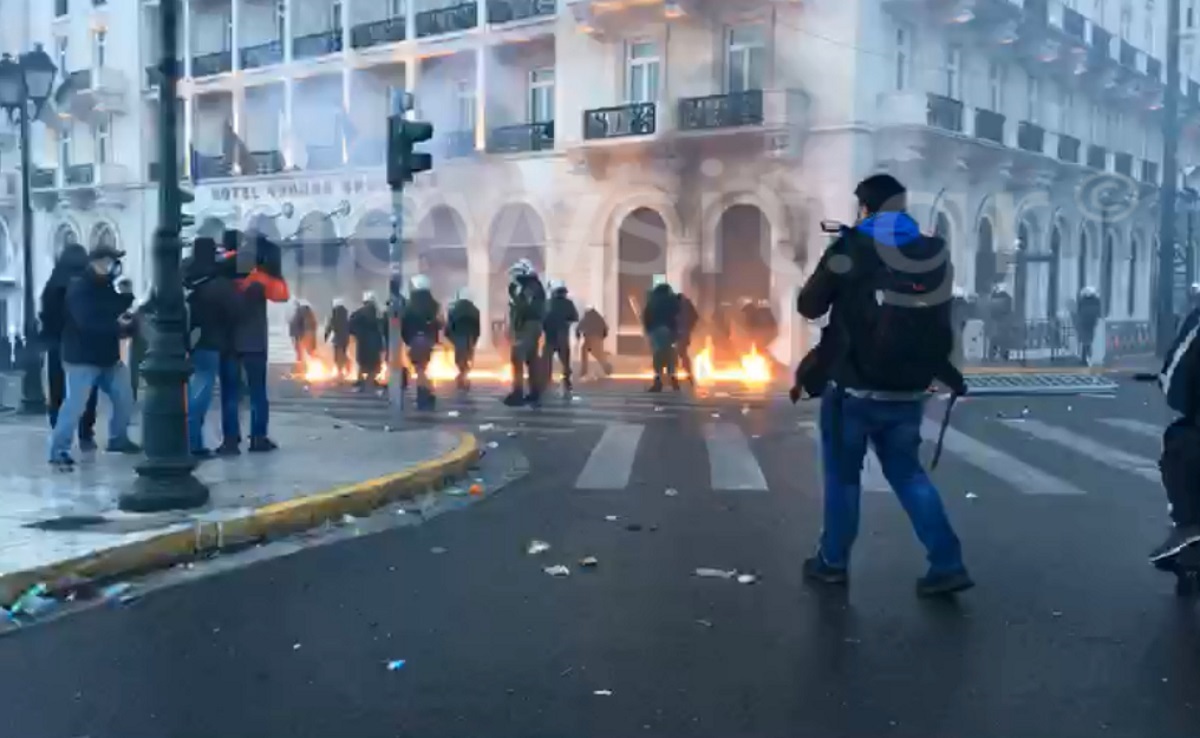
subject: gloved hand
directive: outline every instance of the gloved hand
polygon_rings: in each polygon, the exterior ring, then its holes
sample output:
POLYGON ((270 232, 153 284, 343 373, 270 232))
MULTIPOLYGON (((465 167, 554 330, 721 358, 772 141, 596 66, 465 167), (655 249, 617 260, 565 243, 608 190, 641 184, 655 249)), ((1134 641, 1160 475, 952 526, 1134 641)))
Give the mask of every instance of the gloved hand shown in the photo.
POLYGON ((802 394, 802 389, 799 385, 795 385, 790 388, 789 393, 789 397, 792 403, 793 404, 797 404, 801 398, 802 394))

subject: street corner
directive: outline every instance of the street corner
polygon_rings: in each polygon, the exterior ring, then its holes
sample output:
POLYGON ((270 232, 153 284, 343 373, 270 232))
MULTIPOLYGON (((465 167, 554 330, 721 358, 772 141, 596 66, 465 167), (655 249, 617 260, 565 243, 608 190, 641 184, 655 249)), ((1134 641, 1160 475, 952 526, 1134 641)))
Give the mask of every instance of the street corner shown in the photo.
MULTIPOLYGON (((363 517, 391 502, 441 490, 463 478, 479 464, 482 453, 477 437, 467 432, 409 431, 374 437, 360 453, 375 462, 354 464, 365 479, 333 485, 313 469, 322 463, 319 455, 311 453, 288 458, 278 453, 260 464, 260 474, 249 473, 251 459, 239 459, 221 469, 221 463, 203 465, 197 475, 214 493, 210 505, 193 513, 164 516, 138 516, 100 508, 90 516, 71 515, 33 523, 22 519, 0 521, 0 526, 14 527, 9 540, 14 542, 0 556, 0 605, 10 608, 36 588, 53 595, 68 594, 80 582, 100 582, 147 573, 206 555, 233 550, 307 530, 348 516, 363 517), (53 524, 87 517, 86 536, 77 535, 81 529, 53 524), (291 467, 291 474, 273 474, 273 468, 291 467), (307 476, 311 480, 307 487, 294 482, 307 476), (390 465, 393 471, 379 474, 380 465, 390 465), (273 500, 264 504, 246 504, 246 500, 273 500)), ((121 482, 103 478, 119 470, 98 463, 95 470, 101 486, 119 487, 121 482)), ((482 485, 473 485, 468 494, 483 496, 482 485)), ((44 517, 45 509, 32 517, 44 517)))

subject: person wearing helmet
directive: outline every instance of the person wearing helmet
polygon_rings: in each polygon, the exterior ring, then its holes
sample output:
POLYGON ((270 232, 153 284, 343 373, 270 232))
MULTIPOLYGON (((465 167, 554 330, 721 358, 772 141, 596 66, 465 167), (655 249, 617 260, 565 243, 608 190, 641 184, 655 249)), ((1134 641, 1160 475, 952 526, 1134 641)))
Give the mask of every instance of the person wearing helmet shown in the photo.
POLYGON ((541 387, 541 375, 539 355, 539 345, 542 335, 546 306, 546 294, 545 289, 532 263, 527 259, 521 259, 509 268, 510 283, 508 287, 509 305, 509 327, 512 347, 511 358, 513 381, 511 393, 502 400, 507 406, 535 405, 540 401, 541 387))
POLYGON ((335 298, 332 302, 332 309, 324 333, 324 340, 332 344, 334 355, 334 362, 338 378, 343 378, 347 376, 349 369, 348 349, 350 340, 350 324, 349 313, 342 298, 335 298))
POLYGON ((380 370, 383 351, 383 335, 381 329, 381 316, 374 292, 364 292, 362 305, 349 316, 349 332, 355 343, 357 371, 355 386, 360 392, 365 390, 368 383, 374 383, 380 370))
POLYGON ((572 391, 571 372, 571 352, 570 337, 571 327, 579 321, 579 315, 575 305, 568 295, 568 290, 564 282, 551 279, 550 286, 551 295, 548 303, 544 327, 545 333, 545 342, 543 352, 543 360, 547 382, 552 372, 554 356, 557 356, 562 367, 562 378, 564 394, 572 391))
POLYGON ((481 322, 480 311, 470 298, 468 290, 464 288, 458 290, 455 301, 449 308, 445 334, 454 349, 454 359, 457 370, 456 385, 461 390, 470 389, 468 376, 474 357, 475 349, 481 333, 481 322))
POLYGON ((1102 314, 1102 302, 1097 290, 1091 286, 1086 286, 1081 289, 1077 302, 1075 317, 1076 327, 1079 343, 1081 360, 1085 366, 1090 365, 1096 329, 1102 314))
POLYGON ((292 316, 289 322, 289 335, 293 342, 298 370, 303 371, 308 357, 316 355, 318 326, 315 313, 309 301, 305 299, 298 299, 292 316))
POLYGON ((679 391, 680 387, 676 372, 675 343, 678 337, 678 323, 680 303, 674 291, 664 275, 654 275, 653 286, 648 295, 642 317, 645 331, 651 348, 654 374, 653 382, 648 392, 661 392, 663 388, 663 379, 664 375, 668 378, 674 390, 679 391))
POLYGON ((580 352, 581 356, 580 373, 585 380, 588 376, 589 357, 595 358, 606 376, 612 374, 613 368, 607 357, 604 347, 604 342, 607 338, 609 331, 607 323, 595 306, 587 306, 581 319, 576 328, 576 338, 582 342, 580 352))
POLYGON ((434 347, 438 341, 441 330, 440 319, 440 306, 431 293, 429 278, 423 274, 416 274, 410 281, 410 295, 401 320, 401 337, 408 350, 408 354, 415 374, 417 401, 417 410, 433 410, 436 400, 427 372, 434 347))

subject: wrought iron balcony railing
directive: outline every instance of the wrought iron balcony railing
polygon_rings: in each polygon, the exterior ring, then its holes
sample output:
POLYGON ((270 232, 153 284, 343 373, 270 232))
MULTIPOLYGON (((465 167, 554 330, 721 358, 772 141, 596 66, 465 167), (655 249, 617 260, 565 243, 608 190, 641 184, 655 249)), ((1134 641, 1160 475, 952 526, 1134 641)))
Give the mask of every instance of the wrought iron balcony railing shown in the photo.
POLYGON ((554 123, 551 121, 498 127, 492 130, 489 137, 488 150, 494 153, 507 153, 532 152, 554 150, 554 123))
POLYGON ((681 130, 718 129, 762 124, 764 119, 763 92, 759 90, 746 91, 700 97, 684 98, 679 101, 679 126, 681 130))
POLYGON ((319 33, 310 34, 294 38, 292 53, 294 59, 305 59, 338 53, 343 50, 343 37, 341 29, 333 29, 319 33))
POLYGON ((657 128, 657 107, 655 103, 639 102, 618 106, 588 110, 584 111, 583 128, 585 139, 590 140, 655 134, 657 128))
POLYGON ((464 31, 477 27, 478 23, 478 6, 476 2, 466 2, 450 7, 429 10, 417 13, 415 20, 415 31, 418 38, 464 31))
POLYGON ((402 41, 406 40, 406 19, 402 15, 378 21, 356 25, 351 30, 351 47, 358 49, 402 41))

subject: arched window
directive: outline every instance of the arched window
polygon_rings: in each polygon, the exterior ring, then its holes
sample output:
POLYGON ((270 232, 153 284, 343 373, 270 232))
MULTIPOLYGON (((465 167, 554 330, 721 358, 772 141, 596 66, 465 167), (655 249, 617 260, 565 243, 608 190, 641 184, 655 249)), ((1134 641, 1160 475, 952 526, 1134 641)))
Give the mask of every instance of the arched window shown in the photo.
POLYGON ((1087 230, 1081 227, 1079 238, 1078 268, 1077 277, 1076 294, 1088 285, 1088 264, 1090 257, 1090 245, 1087 230))
POLYGON ((1127 315, 1133 317, 1137 311, 1137 291, 1139 247, 1139 243, 1137 239, 1132 239, 1130 245, 1128 267, 1127 304, 1127 315))

